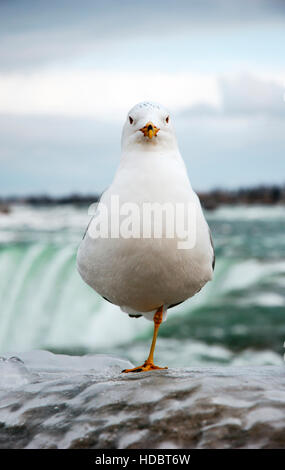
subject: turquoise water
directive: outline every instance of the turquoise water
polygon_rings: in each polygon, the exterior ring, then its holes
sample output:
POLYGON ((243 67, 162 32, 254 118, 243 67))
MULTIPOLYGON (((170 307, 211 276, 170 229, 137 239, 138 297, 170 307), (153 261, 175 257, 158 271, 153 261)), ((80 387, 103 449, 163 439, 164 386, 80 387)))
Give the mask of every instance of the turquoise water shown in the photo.
MULTIPOLYGON (((131 319, 116 307, 105 301, 82 281, 76 270, 75 263, 76 250, 89 220, 87 207, 60 206, 52 208, 36 208, 14 205, 10 214, 0 214, 0 352, 17 351, 44 348, 52 351, 73 353, 98 352, 121 355, 135 362, 140 362, 146 357, 152 334, 152 324, 144 319, 131 319)), ((169 311, 167 321, 161 326, 156 354, 157 362, 171 366, 188 366, 202 364, 283 364, 285 326, 285 207, 235 207, 227 206, 205 214, 213 235, 216 251, 216 264, 214 280, 192 299, 169 311)))

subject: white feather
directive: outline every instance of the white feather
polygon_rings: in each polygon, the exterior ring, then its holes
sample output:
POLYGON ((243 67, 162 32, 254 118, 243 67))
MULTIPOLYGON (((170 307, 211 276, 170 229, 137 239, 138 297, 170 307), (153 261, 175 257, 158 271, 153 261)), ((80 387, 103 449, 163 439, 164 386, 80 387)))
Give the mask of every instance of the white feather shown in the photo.
POLYGON ((112 196, 118 196, 121 205, 127 202, 136 203, 142 216, 144 202, 193 204, 196 214, 196 224, 189 229, 196 231, 196 243, 192 249, 178 249, 178 238, 172 238, 99 238, 95 239, 91 237, 92 223, 80 245, 77 258, 78 269, 83 279, 101 295, 120 307, 124 312, 133 314, 140 313, 150 320, 158 307, 164 304, 166 316, 167 306, 183 301, 192 296, 202 288, 204 284, 212 278, 213 250, 210 239, 208 226, 203 214, 198 197, 192 189, 185 166, 179 151, 171 121, 166 123, 167 111, 158 105, 142 103, 133 108, 129 113, 134 121, 131 125, 128 118, 123 130, 122 141, 122 154, 121 161, 113 182, 101 199, 101 203, 110 208, 112 196), (155 138, 149 139, 138 130, 151 120, 160 130, 155 138))

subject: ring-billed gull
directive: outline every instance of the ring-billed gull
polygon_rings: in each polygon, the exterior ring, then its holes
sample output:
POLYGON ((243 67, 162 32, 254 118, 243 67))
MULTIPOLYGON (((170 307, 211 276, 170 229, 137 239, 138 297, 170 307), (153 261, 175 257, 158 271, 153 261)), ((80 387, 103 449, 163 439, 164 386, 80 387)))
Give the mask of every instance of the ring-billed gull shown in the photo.
POLYGON ((110 187, 103 193, 96 211, 79 247, 77 258, 78 269, 84 281, 107 300, 117 305, 131 317, 144 317, 154 322, 153 340, 148 358, 143 365, 123 372, 139 372, 162 368, 154 365, 153 357, 158 330, 162 321, 166 319, 167 309, 182 302, 196 294, 212 277, 215 260, 213 245, 209 228, 202 211, 199 199, 191 186, 184 162, 179 151, 171 117, 165 108, 155 103, 143 102, 133 107, 128 114, 122 133, 122 151, 120 164, 110 187))

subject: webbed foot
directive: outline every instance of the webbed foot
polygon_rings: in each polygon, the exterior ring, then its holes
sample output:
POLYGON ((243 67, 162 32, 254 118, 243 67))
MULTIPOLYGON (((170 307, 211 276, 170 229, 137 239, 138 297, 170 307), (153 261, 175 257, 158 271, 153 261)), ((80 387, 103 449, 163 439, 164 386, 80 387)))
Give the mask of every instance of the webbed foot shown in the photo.
POLYGON ((123 373, 127 373, 132 372, 136 373, 140 372, 144 372, 152 370, 159 370, 168 369, 168 367, 161 367, 157 366, 152 362, 145 361, 145 363, 141 366, 136 367, 131 369, 125 369, 121 372, 123 373))

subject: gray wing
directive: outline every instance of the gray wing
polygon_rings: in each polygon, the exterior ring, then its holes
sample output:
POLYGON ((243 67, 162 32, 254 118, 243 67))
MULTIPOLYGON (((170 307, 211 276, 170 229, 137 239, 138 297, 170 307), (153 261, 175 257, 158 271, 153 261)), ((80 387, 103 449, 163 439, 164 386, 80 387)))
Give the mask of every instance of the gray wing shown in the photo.
MULTIPOLYGON (((85 230, 82 240, 84 240, 85 237, 89 227, 92 221, 96 214, 96 210, 95 213, 91 218, 85 230)), ((98 199, 97 203, 99 204, 99 201, 100 203, 102 197, 105 192, 105 191, 103 192, 102 193, 98 199)), ((131 317, 135 317, 137 318, 141 316, 142 315, 128 315, 131 317)), ((111 303, 112 303, 109 299, 103 296, 102 296, 105 300, 111 303)))
POLYGON ((85 237, 89 227, 93 219, 95 214, 91 217, 91 218, 85 230, 84 234, 82 238, 83 241, 85 237))
MULTIPOLYGON (((96 210, 95 213, 91 218, 85 230, 84 234, 82 238, 83 241, 85 237, 89 227, 92 221, 96 214, 96 210)), ((100 202, 103 195, 106 191, 106 190, 102 192, 98 199, 99 200, 94 202, 97 202, 98 205, 99 203, 100 202)))
POLYGON ((213 241, 211 233, 209 226, 208 226, 210 241, 213 251, 212 267, 212 268, 214 272, 215 264, 215 253, 213 241))

